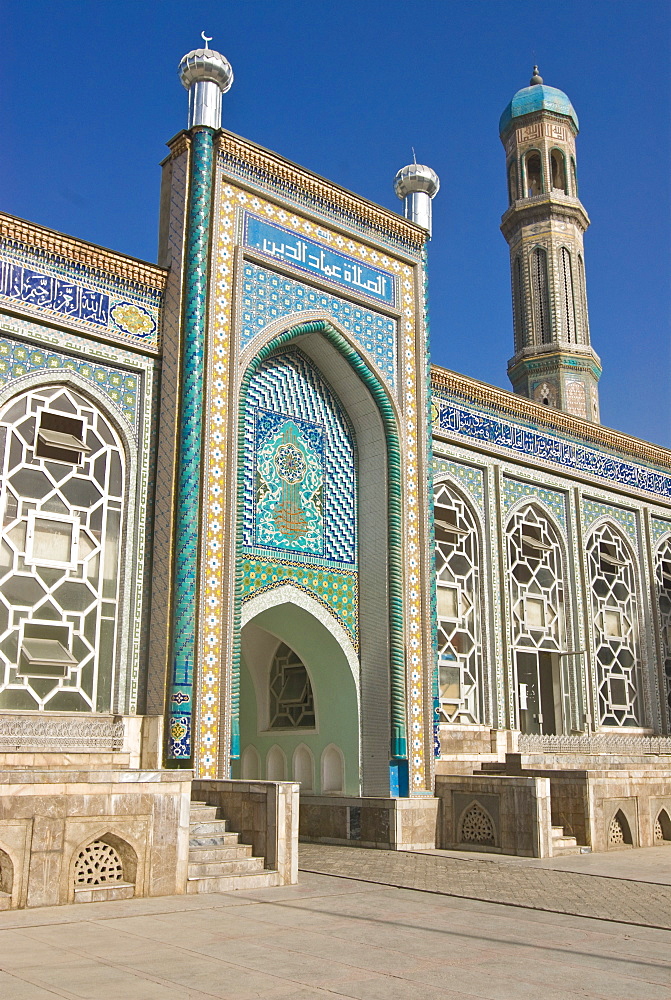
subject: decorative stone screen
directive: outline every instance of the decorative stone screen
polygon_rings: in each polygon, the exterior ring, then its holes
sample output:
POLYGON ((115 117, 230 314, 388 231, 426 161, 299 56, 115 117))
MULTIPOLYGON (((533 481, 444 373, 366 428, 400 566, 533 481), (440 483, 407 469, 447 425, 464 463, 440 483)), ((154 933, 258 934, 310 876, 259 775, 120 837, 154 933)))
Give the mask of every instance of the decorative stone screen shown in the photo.
POLYGON ((561 551, 554 529, 546 517, 532 506, 515 511, 508 525, 508 563, 511 603, 511 621, 512 641, 515 648, 539 649, 558 652, 564 648, 565 636, 564 605, 564 587, 561 551))
POLYGON ((490 817, 478 803, 474 802, 464 813, 461 819, 459 842, 481 845, 489 845, 494 846, 496 842, 494 826, 490 817))
POLYGON ((591 601, 596 671, 598 724, 613 726, 639 726, 644 725, 640 691, 640 672, 637 619, 636 576, 630 552, 621 535, 614 525, 604 523, 596 528, 587 540, 587 559, 591 601))
POLYGON ((314 728, 315 724, 314 700, 311 683, 305 666, 295 652, 283 643, 278 647, 273 660, 270 677, 270 728, 275 729, 314 728))
POLYGON ((87 886, 95 886, 124 881, 123 861, 113 846, 103 841, 96 840, 79 852, 75 864, 74 882, 76 887, 87 886))
POLYGON ((655 573, 658 595, 662 652, 665 681, 665 694, 669 719, 671 724, 671 538, 667 538, 657 550, 655 562, 655 573))
POLYGON ((124 491, 124 454, 114 428, 91 402, 72 390, 51 385, 20 394, 0 412, 1 494, 2 525, 0 544, 0 709, 110 712, 113 707, 116 635, 118 620, 120 539, 123 521, 124 491))
POLYGON ((438 659, 441 720, 478 723, 483 721, 483 693, 481 628, 480 565, 478 534, 474 518, 466 502, 452 486, 444 483, 435 486, 434 499, 438 637, 438 659))

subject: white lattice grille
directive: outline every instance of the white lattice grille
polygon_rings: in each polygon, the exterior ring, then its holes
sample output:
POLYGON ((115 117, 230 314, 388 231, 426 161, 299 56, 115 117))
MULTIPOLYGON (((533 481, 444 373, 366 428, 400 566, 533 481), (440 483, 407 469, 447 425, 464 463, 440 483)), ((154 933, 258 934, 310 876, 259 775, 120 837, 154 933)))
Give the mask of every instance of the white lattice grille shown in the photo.
POLYGON ((543 514, 531 506, 515 511, 508 525, 508 567, 510 583, 513 645, 517 648, 540 649, 550 651, 558 651, 563 648, 565 632, 564 609, 564 588, 561 552, 555 531, 543 514))
POLYGON ((313 693, 307 670, 297 654, 282 642, 278 648, 274 657, 270 677, 270 729, 315 728, 315 714, 313 693))
POLYGON ((665 693, 669 720, 671 724, 671 538, 667 538, 657 550, 655 564, 655 571, 658 595, 662 651, 666 688, 665 693))
POLYGON ((25 392, 8 403, 0 415, 2 537, 0 541, 0 708, 25 710, 110 711, 112 707, 118 603, 120 537, 124 494, 124 460, 122 447, 112 426, 89 401, 69 388, 50 386, 25 392))
POLYGON ((618 816, 616 815, 610 822, 608 834, 608 843, 615 846, 625 843, 624 830, 622 825, 618 816))
POLYGON ((461 822, 461 831, 459 842, 495 846, 495 833, 493 824, 491 819, 478 803, 474 803, 464 812, 461 822))
POLYGON ((644 724, 640 693, 640 670, 638 645, 636 579, 631 555, 623 538, 613 525, 606 523, 596 528, 587 541, 588 574, 590 583, 598 698, 598 716, 600 725, 629 726, 640 726, 644 724))
POLYGON ((654 840, 660 842, 664 841, 664 837, 661 823, 659 817, 656 817, 654 825, 654 840))
POLYGON ((438 656, 441 717, 443 721, 460 721, 466 723, 480 723, 484 717, 483 707, 484 697, 482 671, 483 667, 480 614, 480 575, 478 534, 474 518, 464 499, 449 484, 439 484, 434 491, 435 514, 438 656))
POLYGON ((123 863, 115 848, 103 841, 95 841, 79 852, 75 864, 74 882, 76 886, 93 886, 124 881, 123 863))

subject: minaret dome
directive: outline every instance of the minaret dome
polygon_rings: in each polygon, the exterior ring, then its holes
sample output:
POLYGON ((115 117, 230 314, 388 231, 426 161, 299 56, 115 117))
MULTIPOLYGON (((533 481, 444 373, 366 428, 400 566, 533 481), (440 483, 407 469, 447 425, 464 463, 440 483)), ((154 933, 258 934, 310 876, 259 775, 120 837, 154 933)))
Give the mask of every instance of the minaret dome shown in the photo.
POLYGON ((432 228, 432 210, 431 201, 438 192, 440 185, 439 177, 432 168, 414 162, 399 170, 395 177, 394 188, 397 197, 404 202, 404 216, 421 226, 431 234, 432 228))
POLYGON ((203 31, 202 35, 206 47, 190 51, 181 59, 179 66, 180 80, 189 93, 189 108, 188 127, 205 126, 215 129, 221 128, 221 117, 222 94, 227 92, 232 85, 234 77, 232 67, 226 58, 216 50, 210 49, 208 44, 210 40, 203 31))

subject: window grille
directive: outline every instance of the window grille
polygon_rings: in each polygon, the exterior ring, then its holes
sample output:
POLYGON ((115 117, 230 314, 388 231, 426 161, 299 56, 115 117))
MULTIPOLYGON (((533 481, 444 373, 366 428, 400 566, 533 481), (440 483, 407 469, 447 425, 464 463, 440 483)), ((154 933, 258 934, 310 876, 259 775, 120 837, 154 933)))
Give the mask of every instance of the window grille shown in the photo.
POLYGON ((618 530, 607 522, 596 528, 587 541, 588 576, 590 585, 598 700, 598 724, 618 727, 643 725, 640 691, 640 669, 638 643, 636 578, 630 553, 618 530))
POLYGON ((481 637, 480 548, 475 520, 468 506, 455 489, 444 483, 436 486, 434 492, 435 516, 438 653, 441 721, 484 722, 483 658, 481 637))
POLYGON ((276 651, 271 668, 270 681, 270 729, 314 728, 315 724, 314 698, 310 681, 306 668, 295 652, 282 642, 276 651))
POLYGON ((534 295, 534 307, 536 331, 536 341, 542 343, 550 343, 552 339, 550 317, 547 254, 543 247, 535 247, 532 256, 532 264, 534 295))
POLYGON ((671 724, 671 538, 667 538, 657 550, 655 562, 655 571, 660 621, 661 642, 665 681, 665 693, 669 720, 671 724))
POLYGON ((555 532, 547 518, 532 506, 514 512, 508 526, 508 563, 512 621, 512 641, 515 648, 540 649, 557 652, 565 648, 564 587, 561 551, 555 532))
POLYGON ((561 272, 565 338, 568 343, 576 343, 575 320, 575 313, 574 290, 572 268, 570 254, 566 247, 562 247, 560 255, 561 257, 561 272))

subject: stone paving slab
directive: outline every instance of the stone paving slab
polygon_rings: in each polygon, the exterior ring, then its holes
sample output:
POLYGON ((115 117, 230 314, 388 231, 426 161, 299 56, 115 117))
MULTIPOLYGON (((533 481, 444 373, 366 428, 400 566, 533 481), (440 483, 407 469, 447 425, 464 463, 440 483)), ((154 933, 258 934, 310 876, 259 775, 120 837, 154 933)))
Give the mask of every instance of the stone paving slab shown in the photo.
POLYGON ((332 875, 380 884, 529 908, 671 930, 671 886, 598 875, 511 864, 501 860, 484 860, 476 854, 469 858, 446 856, 448 852, 432 853, 415 853, 302 843, 300 847, 299 867, 302 871, 332 875))
MULTIPOLYGON (((0 997, 4 1000, 211 1000, 337 1000, 671 1000, 671 933, 663 930, 497 904, 337 877, 302 873, 299 885, 192 897, 165 897, 0 913, 0 997)), ((373 863, 377 852, 358 851, 373 863)))

